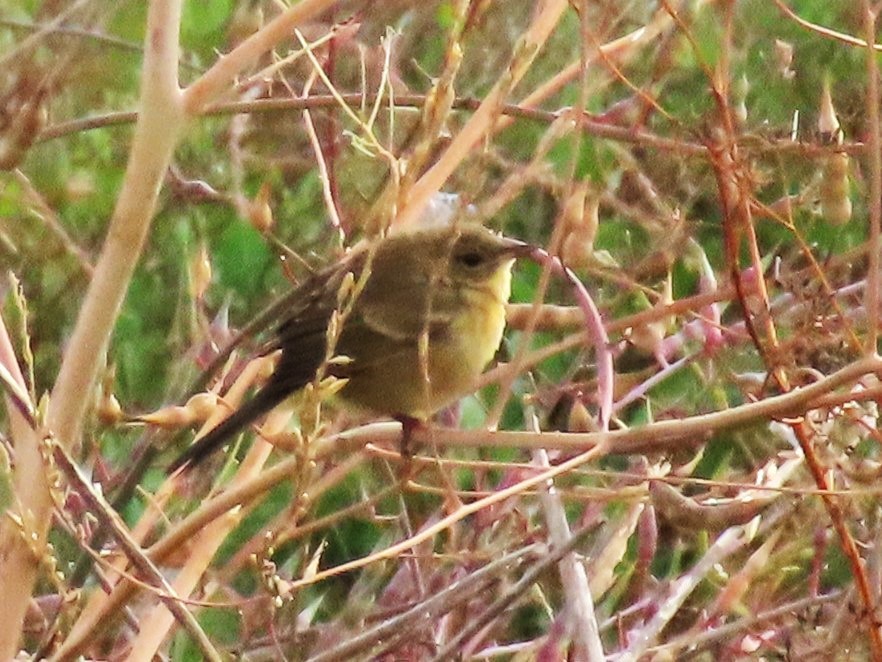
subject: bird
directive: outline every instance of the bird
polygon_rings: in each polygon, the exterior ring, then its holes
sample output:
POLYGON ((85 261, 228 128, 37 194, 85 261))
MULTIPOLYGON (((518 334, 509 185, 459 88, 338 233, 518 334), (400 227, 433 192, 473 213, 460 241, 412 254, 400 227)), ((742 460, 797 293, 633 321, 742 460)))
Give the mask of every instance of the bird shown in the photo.
POLYGON ((530 254, 531 245, 495 233, 477 223, 464 223, 398 231, 359 247, 338 262, 313 275, 284 299, 291 304, 281 313, 274 339, 265 345, 264 354, 280 350, 280 356, 270 377, 254 396, 213 429, 190 445, 168 468, 168 474, 199 463, 241 429, 320 376, 332 376, 344 381, 336 396, 346 409, 420 422, 469 393, 499 347, 505 327, 505 305, 510 297, 512 266, 516 258, 530 254))

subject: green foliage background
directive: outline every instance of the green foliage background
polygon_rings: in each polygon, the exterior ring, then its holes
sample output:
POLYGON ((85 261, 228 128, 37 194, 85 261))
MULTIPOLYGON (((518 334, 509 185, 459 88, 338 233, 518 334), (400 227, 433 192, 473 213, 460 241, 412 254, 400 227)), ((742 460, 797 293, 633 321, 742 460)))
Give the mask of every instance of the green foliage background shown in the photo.
MULTIPOLYGON (((508 234, 547 247, 573 182, 587 182, 601 203, 592 261, 577 270, 609 322, 697 292, 700 274, 686 259, 688 239, 696 242, 722 284, 728 282, 723 215, 712 159, 634 138, 610 139, 590 130, 549 138, 557 110, 580 105, 597 121, 650 133, 687 146, 707 143, 720 119, 708 78, 726 62, 730 94, 747 107, 738 131, 756 199, 769 206, 790 195, 795 201, 787 224, 758 216, 754 226, 765 269, 778 260, 793 272, 808 265, 805 245, 839 287, 863 277, 860 249, 867 237, 866 162, 854 158, 850 172, 852 220, 836 228, 823 218, 811 193, 824 163, 816 126, 821 90, 828 80, 848 148, 866 139, 865 51, 822 36, 787 18, 773 2, 749 0, 732 4, 731 45, 726 45, 725 3, 682 3, 683 26, 669 30, 618 70, 596 59, 582 76, 543 102, 544 118, 517 117, 459 168, 445 188, 480 209, 513 177, 518 189, 486 223, 508 234), (635 172, 646 179, 659 204, 653 211, 634 188, 635 172), (535 170, 527 166, 549 139, 551 144, 535 170), (781 64, 781 43, 793 47, 792 63, 781 64), (608 119, 617 104, 625 104, 624 120, 608 119), (789 140, 797 116, 796 141, 789 140)), ((244 325, 297 279, 340 256, 340 239, 329 225, 319 172, 298 109, 264 110, 237 115, 221 113, 194 121, 175 155, 146 251, 139 263, 107 354, 106 384, 130 417, 176 402, 200 373, 211 329, 227 332, 244 325), (264 233, 241 216, 242 204, 257 201, 262 187, 269 192, 273 229, 264 233), (193 266, 204 249, 213 276, 204 296, 193 296, 193 266)), ((0 77, 8 99, 28 85, 47 84, 49 129, 92 116, 104 116, 104 125, 36 136, 16 172, 0 173, 0 268, 18 277, 27 303, 27 334, 37 398, 51 390, 122 183, 133 120, 115 114, 137 108, 146 3, 128 2, 94 11, 89 33, 53 31, 23 60, 14 57, 18 45, 51 15, 51 4, 20 2, 0 14, 0 56, 11 53, 0 77)), ((392 43, 394 83, 402 93, 427 94, 444 65, 455 2, 401 3, 360 11, 358 36, 334 52, 333 80, 342 92, 362 92, 361 66, 372 92, 376 87, 382 34, 392 43)), ((726 431, 662 457, 608 457, 598 466, 605 472, 568 475, 561 480, 572 524, 621 518, 633 500, 608 497, 600 508, 579 490, 632 488, 635 479, 618 477, 668 459, 689 478, 719 480, 729 496, 765 462, 780 457, 784 444, 762 424, 726 431)), ((348 516, 281 546, 254 546, 280 576, 298 578, 318 552, 322 569, 362 557, 405 536, 406 528, 387 523, 407 519, 418 527, 445 511, 442 494, 393 492, 379 498, 371 511, 348 516)), ((736 377, 768 368, 754 345, 740 337, 712 353, 693 338, 684 344, 695 363, 658 384, 617 415, 623 427, 737 407, 750 399, 736 377)), ((315 502, 298 502, 299 485, 281 484, 269 492, 225 543, 216 559, 218 601, 268 597, 260 564, 243 565, 233 577, 224 574, 225 563, 300 506, 305 523, 347 509, 398 480, 395 469, 375 460, 346 475, 315 502)), ((309 587, 256 626, 232 608, 203 610, 199 620, 217 645, 241 652, 279 622, 312 608, 310 626, 361 621, 397 568, 391 565, 309 587)), ((481 3, 460 44, 463 60, 454 87, 458 98, 484 98, 503 74, 534 9, 531 2, 481 3)), ((389 177, 388 164, 356 148, 359 128, 331 105, 314 112, 317 129, 332 158, 338 202, 354 243, 389 177)), ((584 41, 585 24, 602 43, 651 22, 656 8, 648 3, 582 3, 584 26, 577 11, 569 11, 510 100, 516 102, 597 47, 584 41)), ((584 347, 557 353, 514 381, 500 427, 523 430, 534 412, 546 427, 555 427, 561 395, 594 391, 592 351, 584 347)), ((188 84, 235 44, 239 30, 276 10, 271 2, 186 1, 181 33, 181 81, 188 84)), ((106 479, 111 493, 145 436, 140 426, 99 420, 98 394, 83 394, 97 401, 78 460, 106 479)), ((460 533, 464 549, 490 555, 543 532, 535 497, 526 497, 507 516, 460 533)), ((494 632, 499 642, 547 637, 563 600, 555 579, 545 578, 533 598, 523 600, 494 632)), ((661 522, 650 579, 662 585, 689 571, 708 547, 707 532, 690 536, 661 522)), ((805 593, 810 544, 801 531, 800 542, 782 551, 773 569, 797 567, 782 583, 760 573, 744 604, 766 607, 805 593)), ((628 583, 642 561, 632 538, 597 611, 610 618, 637 601, 628 583)), ((818 1, 797 3, 802 19, 861 35, 859 4, 818 1)), ((810 337, 804 353, 781 358, 782 364, 828 372, 854 357, 839 345, 827 352, 827 339, 810 337)), ((396 154, 405 152, 418 129, 417 112, 400 107, 393 126, 381 112, 376 131, 396 154)), ((299 92, 311 68, 300 61, 260 84, 260 97, 283 98, 299 92)), ((465 428, 479 428, 501 391, 491 386, 461 404, 456 421, 465 428)), ((850 568, 830 535, 821 580, 824 589, 850 585, 850 568)), ((507 361, 526 345, 535 350, 560 340, 559 329, 543 330, 528 337, 511 328, 499 358, 507 361)), ((131 526, 164 476, 165 456, 148 471, 139 494, 121 512, 131 526)), ((454 473, 459 489, 496 489, 510 471, 500 467, 482 474, 466 467, 454 473)), ((522 264, 516 270, 512 302, 532 303, 541 277, 537 264, 522 264)), ((531 456, 521 449, 459 450, 458 459, 528 462, 531 456)), ((616 359, 621 376, 655 366, 652 350, 637 346, 616 359)), ((69 570, 79 553, 77 541, 58 529, 52 533, 59 568, 69 570)), ((707 606, 726 579, 717 577, 692 598, 696 613, 707 606)), ((552 281, 545 303, 573 304, 567 284, 552 281)), ((192 510, 200 498, 196 489, 171 503, 170 517, 192 510)), ((723 305, 722 325, 733 328, 743 316, 738 300, 723 305)), ((172 646, 174 659, 196 659, 196 649, 182 636, 172 646)), ((785 341, 805 338, 806 329, 783 321, 779 329, 785 341)), ((343 11, 312 26, 311 39, 347 16, 343 11)), ((446 131, 454 135, 469 115, 455 110, 446 120, 446 131)), ((685 614, 671 628, 673 636, 697 626, 685 614)), ((691 317, 666 321, 664 335, 673 336, 691 317)), ((865 457, 878 460, 876 446, 864 444, 865 457)), ((439 540, 435 552, 451 552, 450 540, 439 540)), ((805 508, 825 518, 818 500, 805 508)), ((783 636, 768 649, 784 650, 783 636)))

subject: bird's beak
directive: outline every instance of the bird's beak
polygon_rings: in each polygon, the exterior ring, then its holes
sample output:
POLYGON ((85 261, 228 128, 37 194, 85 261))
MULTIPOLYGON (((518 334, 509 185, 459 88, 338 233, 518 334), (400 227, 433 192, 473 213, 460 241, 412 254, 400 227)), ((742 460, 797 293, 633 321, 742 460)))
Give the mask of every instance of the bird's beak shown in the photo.
POLYGON ((533 245, 518 240, 505 237, 502 237, 503 247, 503 252, 514 258, 524 257, 530 255, 534 249, 533 245))

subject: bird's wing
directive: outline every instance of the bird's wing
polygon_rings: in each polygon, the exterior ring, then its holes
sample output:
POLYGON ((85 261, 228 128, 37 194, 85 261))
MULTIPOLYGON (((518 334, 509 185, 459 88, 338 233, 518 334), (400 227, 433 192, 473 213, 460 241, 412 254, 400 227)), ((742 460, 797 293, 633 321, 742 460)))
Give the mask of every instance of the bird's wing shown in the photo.
POLYGON ((377 317, 372 318, 361 315, 355 315, 346 321, 333 353, 338 356, 344 356, 351 360, 333 364, 328 373, 341 378, 355 376, 361 372, 390 361, 403 354, 416 354, 422 335, 427 334, 430 342, 442 337, 448 332, 450 325, 447 320, 433 320, 414 328, 403 329, 395 325, 377 324, 377 317))
POLYGON ((449 323, 450 315, 438 305, 437 288, 445 287, 438 275, 430 273, 430 265, 411 265, 410 270, 400 271, 387 270, 382 273, 371 274, 359 295, 353 312, 355 321, 382 335, 408 343, 414 343, 424 332, 434 333, 449 323))
POLYGON ((346 272, 337 270, 319 274, 298 289, 297 297, 292 299, 292 307, 287 311, 282 311, 283 321, 279 324, 275 340, 265 348, 268 352, 281 348, 282 353, 270 382, 274 387, 289 394, 301 388, 311 381, 327 356, 328 329, 332 315, 338 307, 337 291, 346 272))

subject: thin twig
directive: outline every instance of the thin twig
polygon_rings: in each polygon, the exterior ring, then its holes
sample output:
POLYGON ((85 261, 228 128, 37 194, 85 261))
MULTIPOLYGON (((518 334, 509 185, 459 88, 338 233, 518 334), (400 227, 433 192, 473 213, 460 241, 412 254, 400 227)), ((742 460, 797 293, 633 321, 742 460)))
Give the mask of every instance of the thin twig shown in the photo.
POLYGON ((159 570, 130 536, 127 528, 119 516, 81 473, 79 469, 61 445, 54 439, 49 440, 53 460, 72 487, 89 505, 89 511, 106 527, 131 563, 151 584, 159 589, 158 595, 174 616, 193 638, 207 659, 219 662, 223 659, 200 626, 193 615, 177 598, 177 594, 159 570))
POLYGON ((495 600, 479 615, 471 619, 467 625, 432 658, 432 662, 439 662, 452 659, 454 653, 461 648, 462 644, 501 614, 525 594, 544 572, 550 567, 560 562, 563 557, 570 554, 592 528, 587 526, 573 534, 565 545, 553 547, 546 556, 538 561, 524 573, 518 581, 504 594, 495 600))
POLYGON ((309 658, 307 662, 328 662, 345 659, 353 655, 366 653, 379 644, 389 644, 390 638, 411 636, 414 628, 422 623, 435 621, 458 605, 463 604, 499 581, 501 574, 518 570, 522 565, 536 556, 540 549, 539 544, 533 544, 510 553, 465 576, 408 610, 375 626, 340 644, 331 649, 309 658))

